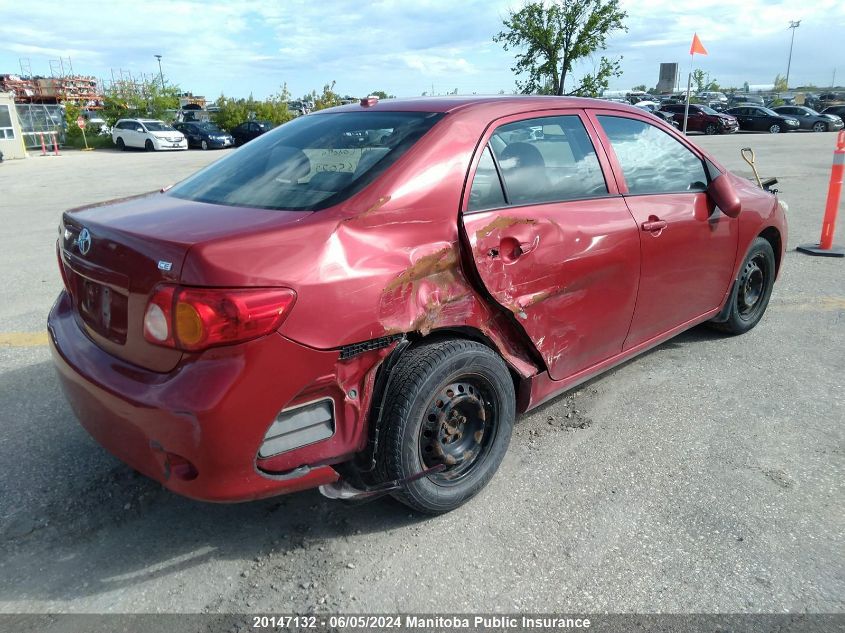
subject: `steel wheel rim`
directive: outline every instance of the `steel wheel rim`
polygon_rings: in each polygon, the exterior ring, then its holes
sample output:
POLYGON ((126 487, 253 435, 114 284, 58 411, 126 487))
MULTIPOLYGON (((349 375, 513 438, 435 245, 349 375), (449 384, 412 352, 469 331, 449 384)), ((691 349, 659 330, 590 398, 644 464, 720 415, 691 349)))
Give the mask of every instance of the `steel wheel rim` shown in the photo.
POLYGON ((780 131, 780 126, 776 125, 772 125, 770 128, 770 132, 773 133, 779 133, 780 131))
POLYGON ((769 273, 767 260, 762 254, 758 254, 746 263, 739 281, 739 287, 737 301, 739 316, 746 321, 752 320, 757 317, 763 306, 769 273))
POLYGON ((418 444, 420 464, 426 469, 442 464, 446 464, 446 469, 427 478, 439 486, 454 486, 468 478, 488 456, 498 433, 499 404, 495 389, 489 380, 477 374, 469 374, 457 377, 437 392, 429 402, 420 427, 418 444))

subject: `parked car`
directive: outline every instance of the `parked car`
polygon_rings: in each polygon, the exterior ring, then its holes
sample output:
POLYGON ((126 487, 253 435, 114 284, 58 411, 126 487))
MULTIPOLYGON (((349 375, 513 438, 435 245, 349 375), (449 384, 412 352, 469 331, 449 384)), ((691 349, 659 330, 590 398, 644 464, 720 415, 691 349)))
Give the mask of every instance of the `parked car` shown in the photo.
POLYGON ((826 107, 845 104, 845 93, 833 92, 824 93, 819 96, 819 107, 826 107))
POLYGON ((273 124, 269 121, 248 121, 238 125, 231 130, 231 134, 235 141, 236 145, 240 146, 256 138, 273 129, 273 124))
POLYGON ((780 106, 772 109, 778 114, 798 120, 800 129, 806 129, 816 132, 837 131, 843 128, 843 121, 839 116, 831 114, 821 114, 805 106, 780 106))
POLYGON ((143 148, 148 151, 169 150, 186 150, 188 146, 187 141, 182 133, 160 120, 144 119, 120 119, 112 129, 112 140, 120 151, 130 147, 143 148))
POLYGON ((718 103, 726 107, 728 103, 728 97, 724 93, 716 91, 703 91, 698 94, 698 98, 705 102, 709 104, 714 103, 718 103))
MULTIPOLYGON (((687 132, 700 132, 710 135, 736 132, 739 128, 735 117, 717 112, 707 106, 694 104, 689 104, 687 132)), ((670 114, 682 130, 686 108, 686 104, 671 104, 662 106, 661 110, 670 114)))
POLYGON ((711 154, 635 107, 590 99, 533 97, 393 100, 381 104, 372 99, 296 118, 167 190, 64 213, 57 248, 64 286, 48 317, 49 341, 62 388, 84 428, 114 455, 176 493, 209 501, 248 500, 320 486, 327 497, 357 498, 388 491, 416 510, 436 514, 458 507, 482 489, 496 471, 508 447, 515 416, 705 321, 732 335, 755 328, 766 310, 788 238, 783 206, 773 194, 729 172, 711 154))
POLYGON ((235 141, 232 135, 227 133, 214 124, 206 122, 184 122, 174 124, 174 128, 178 130, 184 134, 188 142, 188 147, 199 147, 204 150, 212 148, 223 148, 233 146, 235 141))
POLYGON ((835 106, 830 106, 823 109, 819 114, 826 115, 832 115, 837 116, 841 118, 845 121, 845 105, 839 105, 835 106))
POLYGON ((764 99, 760 94, 735 93, 729 96, 728 105, 731 107, 736 107, 744 104, 764 106, 764 99))
POLYGON ((676 128, 680 127, 679 126, 678 122, 674 120, 674 116, 670 113, 660 110, 648 108, 638 105, 634 107, 640 108, 661 120, 676 128))
POLYGON ((751 131, 767 131, 771 133, 782 133, 799 129, 799 120, 794 117, 781 115, 768 108, 750 105, 728 109, 727 113, 734 116, 739 123, 740 129, 751 131))

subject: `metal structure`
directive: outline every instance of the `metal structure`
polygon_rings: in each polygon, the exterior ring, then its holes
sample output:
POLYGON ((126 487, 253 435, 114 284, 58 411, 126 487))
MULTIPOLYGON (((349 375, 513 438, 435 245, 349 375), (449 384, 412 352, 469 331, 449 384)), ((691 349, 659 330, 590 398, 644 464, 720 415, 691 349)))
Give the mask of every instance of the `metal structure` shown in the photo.
POLYGON ((793 49, 794 41, 795 30, 800 26, 801 20, 795 21, 790 21, 790 25, 788 28, 792 30, 792 32, 789 55, 788 64, 786 75, 786 85, 787 91, 789 88, 789 79, 791 67, 791 61, 793 49))
POLYGON ((164 82, 162 69, 161 62, 162 55, 158 54, 157 54, 153 56, 156 57, 158 62, 159 67, 161 84, 162 88, 163 92, 165 88, 165 84, 164 82))

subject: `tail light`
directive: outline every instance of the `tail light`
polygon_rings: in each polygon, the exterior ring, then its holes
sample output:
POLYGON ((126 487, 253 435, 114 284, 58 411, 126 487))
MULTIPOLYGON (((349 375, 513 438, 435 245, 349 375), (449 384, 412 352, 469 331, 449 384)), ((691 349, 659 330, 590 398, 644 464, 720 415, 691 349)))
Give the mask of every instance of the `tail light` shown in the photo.
POLYGON ((287 316, 296 298, 295 291, 285 288, 257 288, 241 289, 189 288, 170 285, 159 285, 155 290, 147 306, 144 318, 144 338, 154 344, 189 351, 198 351, 210 347, 242 342, 268 334, 277 329, 287 316))

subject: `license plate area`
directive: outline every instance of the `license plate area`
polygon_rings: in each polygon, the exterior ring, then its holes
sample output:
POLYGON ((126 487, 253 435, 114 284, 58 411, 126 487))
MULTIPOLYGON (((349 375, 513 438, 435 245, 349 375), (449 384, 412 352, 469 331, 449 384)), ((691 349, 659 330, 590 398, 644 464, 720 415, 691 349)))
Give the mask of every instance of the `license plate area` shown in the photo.
POLYGON ((115 343, 122 345, 126 343, 128 315, 128 294, 125 289, 105 283, 101 283, 66 265, 65 269, 70 293, 76 310, 84 323, 96 333, 115 343))

